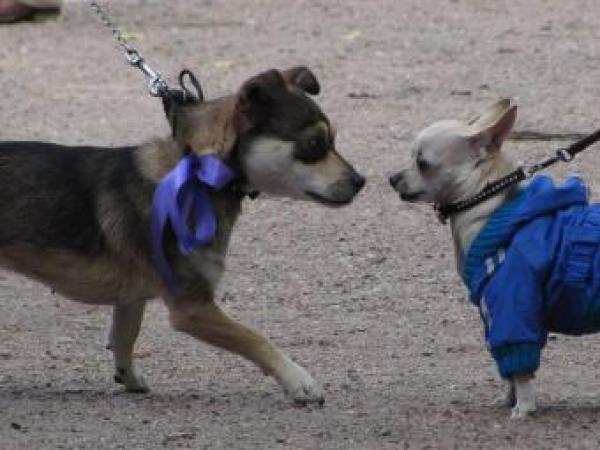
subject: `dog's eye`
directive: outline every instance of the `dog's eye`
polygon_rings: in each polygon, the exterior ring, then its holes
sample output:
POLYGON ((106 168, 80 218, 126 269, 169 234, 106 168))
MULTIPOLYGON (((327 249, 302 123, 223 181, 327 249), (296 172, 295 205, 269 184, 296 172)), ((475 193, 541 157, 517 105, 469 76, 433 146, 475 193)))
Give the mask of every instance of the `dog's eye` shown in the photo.
POLYGON ((323 136, 318 135, 310 138, 305 143, 298 143, 296 152, 295 153, 295 157, 299 160, 305 163, 314 163, 324 158, 328 150, 328 146, 326 140, 323 136))
POLYGON ((431 167, 431 165, 426 161, 422 159, 418 159, 417 162, 417 166, 419 170, 419 171, 424 172, 428 171, 431 167))

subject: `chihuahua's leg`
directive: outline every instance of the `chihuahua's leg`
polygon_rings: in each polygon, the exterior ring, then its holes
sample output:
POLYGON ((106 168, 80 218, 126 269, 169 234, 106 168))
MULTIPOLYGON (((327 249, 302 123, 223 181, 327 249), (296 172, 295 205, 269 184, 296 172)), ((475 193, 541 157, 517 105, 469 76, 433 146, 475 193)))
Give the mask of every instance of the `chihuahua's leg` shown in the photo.
POLYGON ((170 305, 171 323, 176 330, 185 332, 205 342, 240 355, 258 365, 265 374, 273 376, 283 388, 288 396, 296 403, 302 405, 312 402, 320 404, 324 402, 322 391, 318 384, 306 370, 294 362, 264 337, 243 325, 227 317, 221 309, 212 300, 202 302, 187 302, 186 304, 170 305))
POLYGON ((144 393, 149 391, 147 386, 143 377, 137 374, 133 362, 133 351, 134 345, 139 333, 143 316, 145 305, 145 301, 138 301, 125 304, 118 304, 113 307, 113 316, 109 339, 109 343, 107 348, 113 351, 114 357, 115 374, 114 377, 115 381, 124 385, 127 392, 140 393, 144 393))
POLYGON ((503 406, 510 408, 513 408, 516 404, 516 399, 515 384, 511 378, 507 380, 501 380, 504 386, 505 392, 502 401, 503 406))
POLYGON ((535 412, 536 408, 535 399, 535 395, 532 380, 533 376, 530 374, 516 375, 511 378, 514 384, 516 399, 516 403, 512 411, 511 417, 515 419, 525 418, 535 412))

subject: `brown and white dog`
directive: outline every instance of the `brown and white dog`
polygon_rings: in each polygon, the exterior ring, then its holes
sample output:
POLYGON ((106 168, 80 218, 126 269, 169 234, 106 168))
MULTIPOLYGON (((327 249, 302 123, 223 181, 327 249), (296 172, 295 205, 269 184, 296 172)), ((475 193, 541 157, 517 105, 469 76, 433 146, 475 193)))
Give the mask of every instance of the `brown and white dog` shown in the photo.
POLYGON ((335 150, 335 133, 327 117, 307 94, 317 95, 320 88, 315 76, 306 68, 299 67, 285 71, 270 70, 246 81, 236 94, 207 102, 185 105, 168 112, 175 137, 137 146, 120 148, 68 147, 39 142, 0 142, 0 267, 20 273, 46 284, 64 296, 84 303, 114 305, 109 347, 114 352, 115 380, 124 384, 127 391, 144 392, 148 388, 132 362, 132 352, 140 327, 146 302, 153 297, 162 297, 169 309, 172 326, 200 340, 238 354, 256 363, 265 373, 273 376, 293 401, 298 403, 323 402, 322 390, 310 374, 261 335, 227 317, 215 302, 214 292, 223 272, 229 237, 240 211, 243 194, 256 191, 333 206, 348 205, 366 182, 335 150), (219 226, 214 242, 189 256, 180 255, 173 234, 166 236, 166 251, 181 283, 181 290, 175 296, 165 286, 152 263, 150 236, 150 210, 156 185, 189 150, 199 155, 213 153, 238 171, 238 188, 210 193, 219 226))

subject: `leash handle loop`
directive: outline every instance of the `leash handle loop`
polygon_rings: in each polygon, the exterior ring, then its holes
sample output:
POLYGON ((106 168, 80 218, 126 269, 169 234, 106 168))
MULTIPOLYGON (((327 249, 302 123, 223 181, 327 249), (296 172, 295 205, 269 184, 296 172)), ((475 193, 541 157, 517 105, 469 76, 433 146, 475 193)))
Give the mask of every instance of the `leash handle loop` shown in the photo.
POLYGON ((205 98, 204 95, 203 90, 200 83, 194 74, 194 73, 187 69, 185 69, 180 72, 178 79, 181 90, 185 93, 185 95, 191 99, 195 102, 203 102, 205 98), (192 85, 196 92, 194 94, 186 85, 186 77, 192 85))

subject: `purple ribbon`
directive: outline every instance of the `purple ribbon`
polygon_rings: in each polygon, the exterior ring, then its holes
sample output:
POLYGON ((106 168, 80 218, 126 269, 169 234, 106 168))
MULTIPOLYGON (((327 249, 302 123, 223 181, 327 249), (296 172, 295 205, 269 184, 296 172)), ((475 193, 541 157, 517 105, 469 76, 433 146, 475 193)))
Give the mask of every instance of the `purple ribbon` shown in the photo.
POLYGON ((167 259, 164 247, 164 235, 168 222, 175 235, 181 254, 189 255, 200 247, 207 245, 214 239, 217 231, 217 221, 209 193, 210 190, 220 190, 234 178, 234 172, 214 155, 202 155, 188 154, 181 159, 174 169, 169 172, 158 184, 154 193, 151 214, 151 232, 153 261, 168 288, 174 293, 178 291, 179 282, 167 259))

